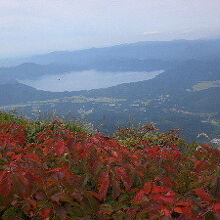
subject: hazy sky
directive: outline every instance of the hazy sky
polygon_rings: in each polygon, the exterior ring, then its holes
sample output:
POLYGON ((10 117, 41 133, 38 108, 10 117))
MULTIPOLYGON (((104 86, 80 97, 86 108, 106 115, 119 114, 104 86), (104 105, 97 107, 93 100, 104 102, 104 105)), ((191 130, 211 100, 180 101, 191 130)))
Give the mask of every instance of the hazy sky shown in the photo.
POLYGON ((0 58, 22 55, 40 53, 57 50, 70 50, 87 48, 92 47, 100 47, 110 45, 147 40, 190 39, 216 37, 220 37, 220 0, 0 0, 0 58))

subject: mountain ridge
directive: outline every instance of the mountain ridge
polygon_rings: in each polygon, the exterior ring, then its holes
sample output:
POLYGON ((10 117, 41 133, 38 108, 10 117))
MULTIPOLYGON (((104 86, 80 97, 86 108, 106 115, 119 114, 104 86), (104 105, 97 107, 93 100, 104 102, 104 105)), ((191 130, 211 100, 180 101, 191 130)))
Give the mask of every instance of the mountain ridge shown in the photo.
POLYGON ((0 60, 0 65, 4 66, 4 63, 9 65, 15 62, 17 66, 18 65, 25 62, 32 62, 45 65, 53 63, 74 64, 82 64, 82 60, 89 63, 99 60, 112 59, 112 58, 117 59, 123 58, 144 59, 175 60, 200 59, 212 59, 216 57, 220 58, 220 37, 215 39, 184 40, 162 41, 145 41, 116 45, 97 48, 93 48, 77 50, 69 51, 54 51, 49 53, 41 54, 19 59, 14 59, 6 61, 0 60), (148 53, 145 53, 147 49, 148 53))

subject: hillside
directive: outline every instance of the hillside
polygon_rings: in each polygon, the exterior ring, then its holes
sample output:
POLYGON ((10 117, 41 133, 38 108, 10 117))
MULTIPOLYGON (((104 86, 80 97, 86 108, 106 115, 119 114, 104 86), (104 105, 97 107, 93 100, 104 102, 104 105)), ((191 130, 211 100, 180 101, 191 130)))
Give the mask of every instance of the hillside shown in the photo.
POLYGON ((220 110, 220 64, 219 60, 211 61, 200 61, 192 60, 177 64, 171 67, 153 79, 134 83, 124 84, 104 89, 91 90, 87 91, 53 93, 51 92, 40 91, 21 84, 7 84, 0 87, 1 93, 0 97, 2 110, 10 110, 15 109, 33 118, 33 111, 36 118, 39 110, 42 112, 50 112, 54 111, 58 114, 67 115, 71 115, 74 117, 81 117, 93 123, 104 132, 109 133, 113 132, 118 126, 126 126, 133 121, 144 123, 156 122, 160 128, 165 129, 180 128, 185 130, 183 134, 187 135, 191 133, 192 137, 186 136, 188 140, 194 140, 199 133, 207 133, 212 138, 218 137, 219 133, 220 110))
POLYGON ((55 93, 44 91, 38 90, 29 86, 20 83, 14 82, 16 83, 9 83, 0 85, 0 105, 5 105, 20 104, 25 103, 31 101, 41 101, 50 99, 55 98, 62 97, 66 95, 65 93, 55 93))
POLYGON ((119 219, 123 220, 130 219, 136 220, 149 219, 220 219, 220 205, 219 174, 218 167, 220 160, 220 151, 209 144, 203 145, 195 144, 186 144, 175 130, 164 133, 158 132, 155 127, 151 125, 142 127, 138 129, 122 129, 117 132, 114 137, 108 137, 96 134, 81 133, 73 127, 69 128, 67 124, 60 121, 49 122, 39 121, 34 123, 25 119, 17 118, 11 115, 0 113, 0 197, 1 205, 0 216, 3 220, 12 219, 40 220, 53 219, 64 220, 79 219, 119 219))
POLYGON ((12 67, 4 67, 0 68, 0 76, 1 80, 0 93, 0 110, 16 110, 32 118, 38 118, 40 113, 50 112, 54 112, 65 117, 82 118, 91 122, 95 125, 97 129, 107 134, 114 132, 116 128, 134 124, 154 122, 164 131, 173 128, 179 128, 184 129, 183 134, 189 140, 194 140, 199 133, 207 133, 211 139, 219 136, 220 112, 220 39, 214 40, 197 40, 191 41, 185 40, 157 42, 141 42, 102 48, 95 48, 77 51, 69 51, 55 52, 27 58, 20 62, 25 62, 20 65, 12 67), (160 69, 165 71, 156 77, 150 80, 128 83, 102 89, 97 89, 72 92, 53 92, 41 91, 22 84, 17 82, 27 79, 35 80, 44 76, 63 74, 71 72, 80 74, 84 70, 94 70, 99 71, 99 74, 110 74, 112 78, 119 72, 121 74, 131 71, 135 76, 135 72, 145 71, 160 70, 160 69))

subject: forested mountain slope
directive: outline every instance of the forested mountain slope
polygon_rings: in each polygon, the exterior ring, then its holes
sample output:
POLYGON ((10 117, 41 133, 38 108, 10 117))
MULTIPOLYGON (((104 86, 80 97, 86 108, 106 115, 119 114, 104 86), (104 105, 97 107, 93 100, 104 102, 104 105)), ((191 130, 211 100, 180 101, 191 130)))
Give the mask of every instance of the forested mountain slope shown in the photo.
POLYGON ((101 130, 108 133, 113 131, 119 126, 125 125, 131 117, 137 122, 147 123, 152 122, 156 122, 160 128, 165 129, 178 128, 182 128, 192 135, 191 139, 195 138, 198 133, 206 132, 214 138, 219 135, 220 109, 220 64, 219 60, 211 61, 204 61, 193 60, 179 63, 168 69, 153 79, 134 83, 128 83, 104 89, 100 89, 74 92, 61 92, 57 93, 42 91, 17 83, 4 85, 0 87, 0 101, 3 110, 10 110, 15 109, 30 116, 32 111, 50 112, 55 111, 59 114, 65 115, 70 114, 76 117, 82 117, 98 126, 102 125, 101 130))

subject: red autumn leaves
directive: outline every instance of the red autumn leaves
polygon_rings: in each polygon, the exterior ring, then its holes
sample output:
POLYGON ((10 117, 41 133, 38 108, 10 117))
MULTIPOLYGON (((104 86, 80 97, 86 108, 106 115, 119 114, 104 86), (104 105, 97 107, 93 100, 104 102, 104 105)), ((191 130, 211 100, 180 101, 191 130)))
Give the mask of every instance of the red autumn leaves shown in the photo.
MULTIPOLYGON (((65 129, 56 121, 55 123, 36 133, 31 140, 24 127, 12 124, 0 124, 0 205, 2 209, 1 216, 13 207, 13 219, 33 219, 37 218, 46 219, 89 219, 94 218, 102 220, 107 219, 170 219, 174 218, 183 219, 205 219, 207 215, 211 216, 218 220, 220 211, 219 189, 218 182, 220 156, 219 150, 204 146, 187 151, 179 150, 177 142, 169 136, 169 141, 163 142, 159 139, 155 141, 162 144, 155 144, 149 140, 141 140, 130 148, 121 144, 116 140, 100 135, 88 136, 65 129)), ((162 139, 166 138, 166 133, 162 139)))

